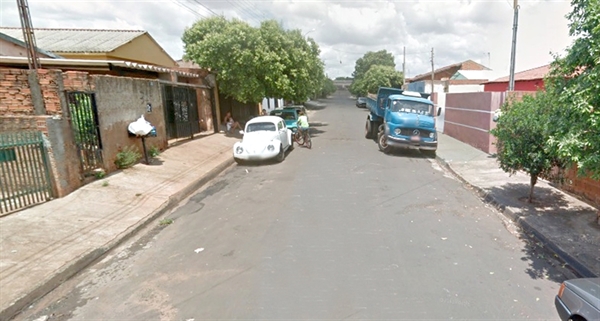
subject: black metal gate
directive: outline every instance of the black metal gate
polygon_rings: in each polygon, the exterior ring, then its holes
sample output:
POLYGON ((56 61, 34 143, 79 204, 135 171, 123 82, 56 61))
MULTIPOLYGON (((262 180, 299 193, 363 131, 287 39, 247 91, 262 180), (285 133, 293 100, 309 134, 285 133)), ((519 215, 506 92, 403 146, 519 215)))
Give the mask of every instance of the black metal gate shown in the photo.
POLYGON ((81 164, 82 172, 85 176, 92 176, 94 170, 103 166, 102 155, 102 145, 99 126, 97 107, 95 101, 95 97, 93 93, 79 92, 67 92, 67 98, 69 107, 71 124, 73 130, 81 164))
POLYGON ((50 181, 49 167, 47 151, 44 145, 44 141, 43 134, 38 131, 25 131, 23 132, 16 132, 0 133, 0 214, 8 213, 39 203, 49 200, 54 196, 50 181))
POLYGON ((198 111, 196 90, 194 88, 162 84, 162 88, 165 116, 166 129, 168 139, 188 137, 193 138, 193 135, 200 132, 198 111))

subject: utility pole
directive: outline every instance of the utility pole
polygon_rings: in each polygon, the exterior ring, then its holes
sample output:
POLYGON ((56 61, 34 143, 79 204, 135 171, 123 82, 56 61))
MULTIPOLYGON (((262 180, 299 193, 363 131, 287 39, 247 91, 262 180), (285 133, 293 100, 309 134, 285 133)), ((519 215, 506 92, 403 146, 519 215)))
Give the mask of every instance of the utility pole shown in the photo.
POLYGON ((431 66, 432 70, 431 75, 431 93, 433 96, 434 90, 434 80, 435 76, 434 71, 434 49, 432 46, 431 53, 431 66))
POLYGON ((403 62, 402 66, 403 82, 402 87, 403 89, 406 88, 406 48, 404 45, 403 50, 403 62))
POLYGON ((514 76, 515 71, 516 55, 516 42, 517 38, 518 18, 518 13, 519 9, 518 0, 514 0, 514 8, 513 6, 514 11, 513 32, 512 41, 511 58, 510 67, 509 82, 509 86, 508 91, 514 91, 514 85, 515 81, 514 76))
POLYGON ((17 0, 18 7, 20 15, 21 25, 24 37, 28 58, 29 69, 38 70, 41 66, 40 61, 36 51, 37 47, 36 45, 32 23, 28 5, 26 0, 17 0))

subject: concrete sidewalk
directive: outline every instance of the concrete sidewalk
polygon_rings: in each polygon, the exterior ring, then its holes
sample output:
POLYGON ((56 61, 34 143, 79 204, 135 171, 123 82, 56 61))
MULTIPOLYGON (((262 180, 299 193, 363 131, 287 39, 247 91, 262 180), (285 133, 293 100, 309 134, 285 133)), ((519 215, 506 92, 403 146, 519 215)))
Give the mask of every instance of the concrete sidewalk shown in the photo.
POLYGON ((539 180, 534 189, 534 204, 528 204, 527 199, 530 184, 529 176, 523 173, 510 176, 499 168, 496 158, 473 147, 444 134, 440 134, 437 154, 442 163, 464 182, 474 188, 483 199, 497 208, 525 231, 541 241, 582 276, 587 277, 600 276, 600 227, 597 223, 597 209, 554 187, 546 181, 539 180))
POLYGON ((0 218, 0 320, 7 320, 34 301, 47 293, 128 237, 138 231, 147 223, 160 216, 233 163, 232 147, 236 139, 218 133, 182 143, 165 151, 150 165, 140 164, 84 186, 66 197, 58 199, 0 218))

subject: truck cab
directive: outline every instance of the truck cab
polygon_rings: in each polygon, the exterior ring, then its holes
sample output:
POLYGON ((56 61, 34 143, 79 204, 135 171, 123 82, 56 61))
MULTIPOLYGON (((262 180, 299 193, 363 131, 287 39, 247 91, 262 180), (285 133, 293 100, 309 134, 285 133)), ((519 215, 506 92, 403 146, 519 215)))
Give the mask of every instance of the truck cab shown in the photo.
POLYGON ((365 130, 365 138, 376 138, 380 150, 387 153, 396 148, 418 149, 428 155, 434 156, 437 148, 436 116, 440 115, 441 109, 436 109, 432 101, 428 99, 429 95, 421 93, 405 91, 392 88, 380 88, 377 97, 369 97, 367 103, 370 110, 365 130))

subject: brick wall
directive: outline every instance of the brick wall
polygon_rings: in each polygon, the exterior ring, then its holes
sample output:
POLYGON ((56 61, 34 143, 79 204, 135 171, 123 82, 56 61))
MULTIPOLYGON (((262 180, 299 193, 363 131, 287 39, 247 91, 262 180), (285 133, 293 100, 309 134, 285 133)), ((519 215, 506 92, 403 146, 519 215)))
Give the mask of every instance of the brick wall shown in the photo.
POLYGON ((39 69, 38 72, 38 77, 46 111, 46 114, 51 115, 58 115, 62 114, 62 108, 59 96, 60 90, 60 82, 62 82, 61 70, 55 70, 39 69))
POLYGON ((48 131, 46 124, 46 120, 50 116, 22 116, 17 115, 13 116, 0 116, 0 132, 18 131, 25 130, 38 130, 47 135, 48 131))
POLYGON ((68 71, 62 73, 63 79, 64 90, 69 91, 77 91, 92 92, 94 91, 93 78, 89 76, 89 74, 85 72, 75 71, 68 71))
POLYGON ((34 113, 33 104, 31 98, 31 92, 29 88, 28 77, 28 71, 19 69, 0 69, 0 115, 33 115, 34 113))

